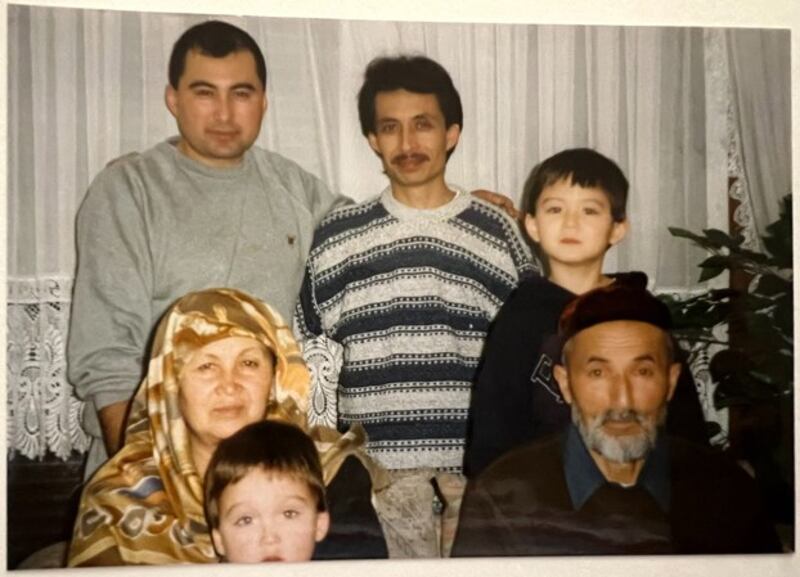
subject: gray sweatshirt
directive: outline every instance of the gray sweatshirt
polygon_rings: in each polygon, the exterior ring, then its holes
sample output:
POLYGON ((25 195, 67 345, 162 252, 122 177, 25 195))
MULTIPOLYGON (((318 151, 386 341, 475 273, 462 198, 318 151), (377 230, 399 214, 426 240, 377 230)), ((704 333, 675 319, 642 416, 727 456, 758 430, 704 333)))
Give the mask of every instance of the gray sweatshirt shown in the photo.
MULTIPOLYGON (((241 165, 227 169, 213 169, 187 158, 168 140, 141 154, 126 156, 105 168, 91 185, 77 216, 78 259, 68 343, 68 373, 78 396, 100 408, 131 397, 143 373, 143 360, 153 327, 171 303, 189 291, 217 287, 236 287, 270 303, 290 322, 315 226, 334 204, 345 200, 332 194, 324 183, 282 156, 254 147, 247 152, 241 165)), ((84 419, 88 432, 100 436, 93 413, 84 419)))

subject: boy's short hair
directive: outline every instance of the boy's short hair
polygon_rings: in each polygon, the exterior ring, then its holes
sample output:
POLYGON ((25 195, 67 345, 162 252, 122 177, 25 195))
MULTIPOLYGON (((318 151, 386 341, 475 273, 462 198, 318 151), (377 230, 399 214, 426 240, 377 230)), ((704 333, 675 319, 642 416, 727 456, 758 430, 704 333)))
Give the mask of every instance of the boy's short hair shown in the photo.
MULTIPOLYGON (((363 135, 376 134, 375 101, 378 92, 388 92, 402 89, 416 94, 434 94, 445 120, 445 129, 455 124, 463 129, 463 111, 460 97, 449 74, 440 64, 429 58, 421 55, 402 55, 395 57, 377 57, 368 64, 364 77, 364 82, 358 94, 359 117, 363 135)), ((455 147, 448 152, 447 157, 454 151, 455 147)))
POLYGON ((528 214, 535 215, 537 202, 544 188, 565 179, 569 180, 571 184, 587 188, 596 187, 604 191, 609 199, 612 217, 615 222, 620 222, 626 219, 626 206, 629 183, 623 172, 615 162, 594 150, 587 148, 575 148, 562 151, 548 158, 534 167, 525 183, 523 195, 523 206, 528 214))
POLYGON ((253 470, 261 470, 278 475, 284 475, 305 482, 317 502, 317 511, 322 512, 327 510, 322 469, 317 449, 309 436, 296 426, 278 421, 264 420, 246 426, 230 437, 220 442, 208 466, 204 486, 204 506, 209 529, 218 529, 220 521, 219 501, 225 488, 239 481, 253 470))

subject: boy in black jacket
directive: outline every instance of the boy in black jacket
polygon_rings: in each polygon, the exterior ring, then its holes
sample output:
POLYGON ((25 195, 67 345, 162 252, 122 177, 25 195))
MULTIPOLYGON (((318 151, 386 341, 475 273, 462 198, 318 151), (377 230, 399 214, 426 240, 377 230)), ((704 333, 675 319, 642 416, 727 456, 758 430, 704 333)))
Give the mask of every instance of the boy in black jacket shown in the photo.
MULTIPOLYGON (((531 240, 537 243, 548 277, 534 277, 522 282, 499 311, 486 341, 482 363, 472 394, 469 428, 464 467, 465 473, 471 478, 504 453, 524 443, 559 430, 569 421, 569 411, 552 376, 554 341, 559 317, 565 305, 578 295, 614 282, 638 288, 646 288, 647 278, 642 271, 607 275, 602 272, 606 251, 624 238, 628 228, 626 212, 628 181, 616 163, 590 148, 563 150, 534 167, 526 182, 523 203, 526 211, 525 228, 531 240)), ((703 415, 690 373, 684 371, 672 402, 667 427, 673 434, 704 443, 707 439, 703 415)))

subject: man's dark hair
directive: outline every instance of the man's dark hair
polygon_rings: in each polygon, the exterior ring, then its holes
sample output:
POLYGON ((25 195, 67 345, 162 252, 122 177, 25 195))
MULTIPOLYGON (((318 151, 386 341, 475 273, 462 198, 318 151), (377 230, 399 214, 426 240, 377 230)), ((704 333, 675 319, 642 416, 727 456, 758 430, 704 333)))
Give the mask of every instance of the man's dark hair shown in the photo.
POLYGON ((616 222, 622 222, 626 217, 626 206, 629 184, 623 172, 615 162, 594 150, 587 148, 575 148, 562 151, 548 158, 533 168, 525 184, 523 194, 523 206, 528 214, 535 215, 537 201, 545 188, 565 179, 571 184, 586 188, 598 188, 604 191, 610 202, 612 218, 616 222))
MULTIPOLYGON (((375 98, 378 93, 402 89, 416 94, 434 94, 445 119, 445 127, 448 128, 454 124, 463 127, 463 112, 459 94, 446 70, 438 63, 424 56, 409 56, 404 55, 395 57, 379 57, 372 60, 367 67, 363 84, 358 95, 359 118, 363 135, 376 134, 376 123, 375 98)), ((448 151, 448 158, 455 148, 448 151)))
POLYGON ((178 88, 179 81, 185 69, 186 57, 190 50, 195 50, 204 55, 216 58, 222 58, 237 51, 246 51, 251 53, 255 61, 256 71, 262 84, 262 88, 266 88, 267 73, 264 57, 257 43, 247 32, 233 25, 217 20, 211 20, 196 25, 186 30, 174 44, 169 63, 168 75, 170 84, 174 89, 178 88))
POLYGON ((209 463, 204 482, 204 504, 207 521, 210 529, 219 529, 220 517, 219 502, 225 488, 238 482, 253 470, 261 470, 280 476, 287 476, 305 483, 316 500, 317 511, 322 512, 327 510, 323 474, 318 452, 312 439, 296 426, 278 421, 264 420, 249 425, 219 443, 209 463))

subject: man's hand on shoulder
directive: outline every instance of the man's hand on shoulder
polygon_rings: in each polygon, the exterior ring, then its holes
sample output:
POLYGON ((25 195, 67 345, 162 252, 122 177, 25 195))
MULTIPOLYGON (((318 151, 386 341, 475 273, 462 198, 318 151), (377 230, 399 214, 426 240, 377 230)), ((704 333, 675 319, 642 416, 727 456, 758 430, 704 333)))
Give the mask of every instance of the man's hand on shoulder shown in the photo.
POLYGON ((483 189, 476 189, 478 190, 473 190, 471 194, 502 209, 514 220, 519 220, 521 216, 519 212, 515 207, 513 201, 508 196, 495 192, 483 189))
POLYGON ((120 401, 104 407, 97 411, 108 456, 112 456, 121 448, 121 444, 126 415, 129 403, 126 401, 120 401))

